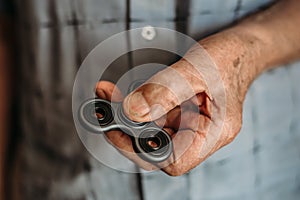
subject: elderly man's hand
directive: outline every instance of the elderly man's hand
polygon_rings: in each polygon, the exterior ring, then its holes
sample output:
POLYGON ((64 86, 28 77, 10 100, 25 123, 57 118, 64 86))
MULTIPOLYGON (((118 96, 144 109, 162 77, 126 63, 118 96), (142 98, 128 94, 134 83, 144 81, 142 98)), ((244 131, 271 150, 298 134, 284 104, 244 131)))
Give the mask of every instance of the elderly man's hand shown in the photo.
MULTIPOLYGON (((202 44, 208 53, 204 56, 199 54, 207 53, 202 49, 194 48, 187 53, 186 59, 182 59, 164 70, 156 74, 124 99, 123 106, 126 115, 131 119, 139 122, 154 121, 171 135, 173 143, 173 154, 165 161, 161 163, 148 163, 137 156, 134 152, 131 142, 130 137, 120 131, 112 131, 106 134, 108 139, 112 143, 126 156, 144 168, 149 170, 160 168, 167 173, 171 175, 180 175, 188 171, 196 166, 210 155, 225 145, 232 141, 241 128, 242 110, 242 105, 246 91, 245 88, 248 83, 241 81, 239 74, 243 59, 240 53, 245 53, 246 49, 242 46, 238 37, 234 33, 224 33, 220 36, 215 36, 203 41, 202 44), (221 79, 216 81, 203 78, 205 75, 200 72, 205 72, 221 79), (207 65, 202 65, 203 58, 212 62, 203 62, 207 65), (226 55, 229 49, 232 53, 231 56, 226 55), (186 60, 191 60, 196 64, 192 64, 186 60)), ((111 83, 103 81, 98 83, 96 91, 97 95, 102 98, 114 101, 122 101, 122 95, 118 89, 111 83)))
MULTIPOLYGON (((263 12, 258 13, 248 18, 231 28, 200 41, 203 48, 193 47, 183 59, 155 75, 144 84, 126 97, 123 102, 124 109, 129 118, 136 121, 154 121, 171 135, 174 146, 172 157, 162 163, 148 163, 137 156, 134 152, 129 136, 119 131, 112 131, 107 134, 108 140, 126 156, 147 170, 160 169, 171 175, 180 175, 195 167, 210 155, 233 140, 241 128, 243 102, 247 91, 253 80, 264 71, 278 65, 300 58, 299 44, 300 40, 298 28, 300 23, 299 11, 300 5, 299 0, 278 1, 273 7, 263 12)), ((123 97, 115 86, 108 82, 100 82, 97 86, 97 95, 102 98, 114 101, 122 101, 123 97)))

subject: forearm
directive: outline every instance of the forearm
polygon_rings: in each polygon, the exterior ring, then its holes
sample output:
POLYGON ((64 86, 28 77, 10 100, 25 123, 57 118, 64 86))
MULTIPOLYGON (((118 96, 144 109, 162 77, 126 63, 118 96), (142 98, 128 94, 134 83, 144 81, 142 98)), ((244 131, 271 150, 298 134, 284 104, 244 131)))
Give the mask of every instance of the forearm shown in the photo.
MULTIPOLYGON (((276 66, 290 62, 300 58, 300 0, 280 0, 277 4, 265 11, 251 17, 243 21, 237 28, 243 30, 246 36, 250 34, 257 38, 260 42, 256 45, 258 50, 256 55, 257 61, 261 63, 258 67, 258 73, 276 66)), ((251 49, 251 44, 249 48, 251 49)))
MULTIPOLYGON (((206 50, 216 64, 220 71, 224 70, 224 73, 220 73, 224 80, 231 79, 235 81, 233 84, 238 88, 241 100, 243 100, 248 89, 253 80, 264 71, 285 63, 293 61, 300 58, 300 4, 299 0, 281 0, 267 10, 256 14, 245 19, 235 26, 229 29, 204 39, 200 43, 206 50)), ((224 81, 228 83, 232 81, 224 81)))

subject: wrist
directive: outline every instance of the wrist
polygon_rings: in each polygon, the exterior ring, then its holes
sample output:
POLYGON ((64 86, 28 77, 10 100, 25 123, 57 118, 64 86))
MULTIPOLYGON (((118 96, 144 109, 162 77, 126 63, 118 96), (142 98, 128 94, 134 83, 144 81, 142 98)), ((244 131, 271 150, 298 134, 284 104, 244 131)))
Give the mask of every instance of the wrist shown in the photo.
POLYGON ((206 38, 200 41, 200 43, 210 56, 215 63, 217 67, 222 79, 226 90, 233 92, 236 94, 240 101, 243 101, 249 87, 253 81, 261 72, 262 66, 261 68, 262 62, 259 62, 260 50, 260 40, 254 35, 249 34, 240 29, 233 28, 206 38))

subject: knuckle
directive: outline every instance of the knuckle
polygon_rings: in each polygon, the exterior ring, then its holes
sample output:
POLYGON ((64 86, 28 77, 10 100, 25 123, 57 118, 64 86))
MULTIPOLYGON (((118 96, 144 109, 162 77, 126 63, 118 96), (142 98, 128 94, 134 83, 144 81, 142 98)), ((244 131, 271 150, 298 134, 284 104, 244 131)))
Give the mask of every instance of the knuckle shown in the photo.
POLYGON ((175 177, 183 175, 183 174, 186 172, 177 167, 172 167, 170 168, 168 169, 170 170, 164 171, 169 175, 175 177))

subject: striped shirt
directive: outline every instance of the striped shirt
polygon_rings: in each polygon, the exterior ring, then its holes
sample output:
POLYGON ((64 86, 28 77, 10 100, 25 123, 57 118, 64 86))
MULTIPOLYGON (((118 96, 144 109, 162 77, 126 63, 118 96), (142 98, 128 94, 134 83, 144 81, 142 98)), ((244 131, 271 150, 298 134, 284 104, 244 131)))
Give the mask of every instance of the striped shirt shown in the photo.
MULTIPOLYGON (((191 172, 180 177, 169 177, 161 172, 133 174, 116 171, 100 163, 91 156, 83 146, 76 133, 72 117, 72 87, 77 70, 85 57, 98 43, 115 34, 125 30, 150 25, 177 30, 198 40, 223 28, 228 26, 237 20, 270 4, 271 0, 158 0, 108 0, 15 0, 15 12, 17 17, 20 55, 19 60, 21 109, 19 113, 20 117, 21 135, 20 143, 17 149, 15 176, 12 193, 13 199, 47 199, 126 200, 151 200, 155 199, 170 200, 251 200, 255 199, 266 200, 298 200, 300 196, 300 107, 300 91, 299 87, 300 63, 296 63, 286 68, 278 68, 262 75, 254 83, 248 93, 244 107, 243 126, 241 132, 233 143, 219 151, 191 172)), ((119 77, 133 66, 152 61, 153 54, 143 52, 122 57, 112 67, 112 71, 107 73, 111 79, 119 77)), ((166 55, 161 62, 170 63, 174 62, 174 57, 166 55)))

